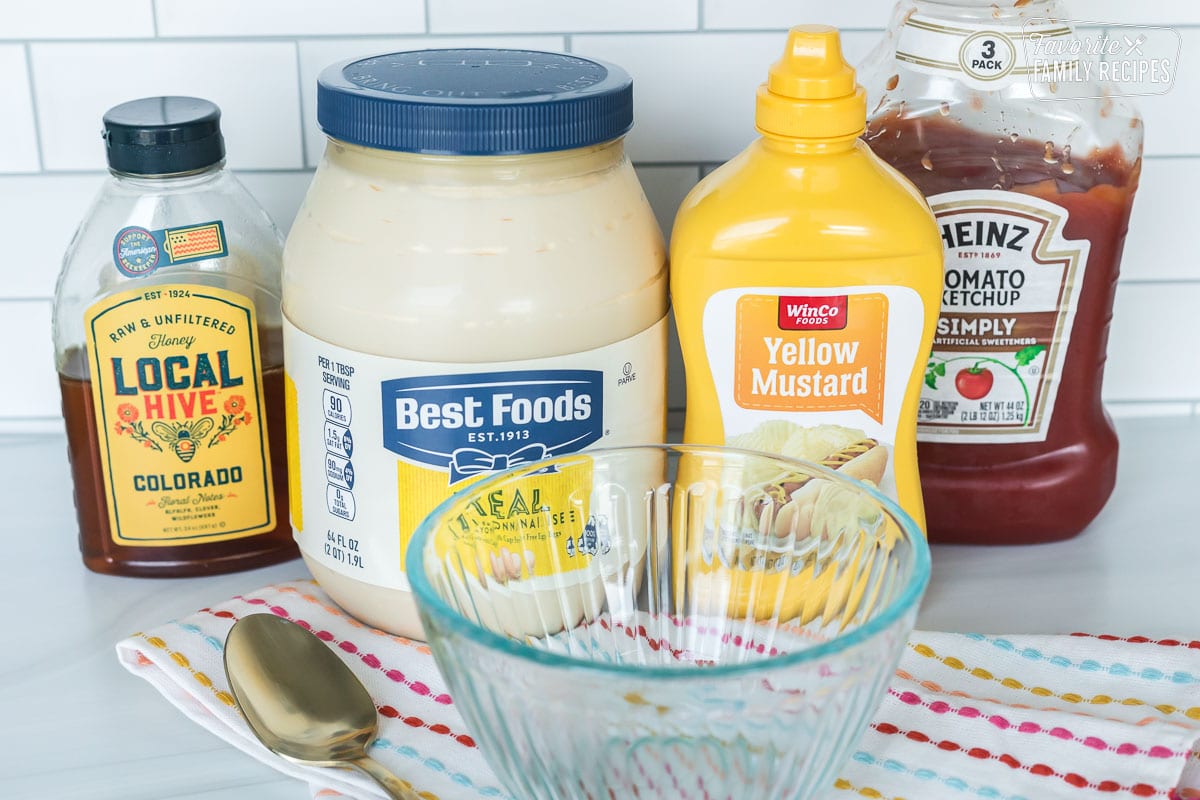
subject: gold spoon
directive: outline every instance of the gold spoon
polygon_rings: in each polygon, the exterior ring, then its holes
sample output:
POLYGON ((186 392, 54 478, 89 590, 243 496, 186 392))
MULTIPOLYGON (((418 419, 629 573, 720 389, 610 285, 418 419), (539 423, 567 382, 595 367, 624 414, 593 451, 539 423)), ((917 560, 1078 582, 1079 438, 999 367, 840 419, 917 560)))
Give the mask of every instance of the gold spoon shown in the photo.
POLYGON ((322 641, 301 626, 272 614, 255 614, 240 619, 229 632, 224 651, 224 665, 231 689, 252 731, 267 748, 289 760, 307 765, 354 767, 374 779, 393 800, 424 800, 410 784, 395 777, 384 767, 366 755, 366 749, 377 733, 376 705, 357 677, 322 641))

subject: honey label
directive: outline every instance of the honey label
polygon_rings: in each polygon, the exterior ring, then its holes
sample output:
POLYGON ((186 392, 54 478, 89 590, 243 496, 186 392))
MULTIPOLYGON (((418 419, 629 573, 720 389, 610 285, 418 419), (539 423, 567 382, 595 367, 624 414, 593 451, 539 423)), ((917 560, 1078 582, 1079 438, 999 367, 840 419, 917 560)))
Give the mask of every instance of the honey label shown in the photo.
POLYGON ((724 444, 822 463, 874 484, 895 499, 896 489, 892 459, 903 401, 918 353, 924 322, 924 305, 915 291, 906 287, 882 285, 817 288, 765 286, 716 291, 706 303, 703 319, 704 340, 718 398, 725 439, 724 444))
POLYGON ((214 287, 190 285, 162 285, 110 295, 86 310, 85 323, 97 427, 112 538, 119 545, 174 546, 231 540, 271 531, 276 526, 256 316, 252 301, 242 295, 214 287))
POLYGON ((1045 441, 1060 383, 1060 373, 1076 313, 1090 244, 1085 240, 1066 240, 1061 232, 1068 216, 1063 208, 1039 198, 1002 191, 974 190, 940 194, 929 199, 941 231, 945 255, 945 272, 942 307, 927 368, 918 417, 919 441, 997 443, 1045 441))

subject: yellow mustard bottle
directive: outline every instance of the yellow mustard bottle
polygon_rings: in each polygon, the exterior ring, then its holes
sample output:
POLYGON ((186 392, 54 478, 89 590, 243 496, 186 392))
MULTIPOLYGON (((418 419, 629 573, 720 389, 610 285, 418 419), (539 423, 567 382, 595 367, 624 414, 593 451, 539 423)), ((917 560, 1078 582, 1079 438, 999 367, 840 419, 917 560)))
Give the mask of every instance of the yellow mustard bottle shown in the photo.
POLYGON ((939 308, 943 274, 942 244, 933 216, 918 191, 859 140, 867 118, 865 94, 842 55, 838 30, 827 26, 797 26, 790 30, 785 52, 757 91, 756 141, 697 185, 684 201, 676 219, 670 248, 672 301, 686 370, 687 406, 683 439, 688 443, 723 444, 808 459, 878 486, 924 528, 924 514, 916 460, 916 415, 939 308))

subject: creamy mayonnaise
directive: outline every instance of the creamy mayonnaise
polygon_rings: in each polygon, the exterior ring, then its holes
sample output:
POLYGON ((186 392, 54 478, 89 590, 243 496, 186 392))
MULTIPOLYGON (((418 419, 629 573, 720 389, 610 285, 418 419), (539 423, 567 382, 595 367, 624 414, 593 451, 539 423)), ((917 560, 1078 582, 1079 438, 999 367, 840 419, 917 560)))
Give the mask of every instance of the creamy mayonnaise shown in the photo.
MULTIPOLYGON (((436 504, 471 480, 509 466, 592 447, 658 441, 664 436, 666 272, 662 237, 620 141, 631 120, 628 76, 613 66, 571 56, 523 51, 457 50, 393 54, 332 66, 319 79, 318 118, 330 141, 285 248, 283 284, 293 527, 305 561, 323 588, 353 616, 401 635, 420 636, 420 625, 404 574, 405 549, 413 530, 436 504)), ((480 566, 519 591, 542 570, 499 551, 480 566)), ((580 569, 580 581, 598 581, 599 569, 580 569)), ((593 584, 580 597, 596 596, 593 584)))

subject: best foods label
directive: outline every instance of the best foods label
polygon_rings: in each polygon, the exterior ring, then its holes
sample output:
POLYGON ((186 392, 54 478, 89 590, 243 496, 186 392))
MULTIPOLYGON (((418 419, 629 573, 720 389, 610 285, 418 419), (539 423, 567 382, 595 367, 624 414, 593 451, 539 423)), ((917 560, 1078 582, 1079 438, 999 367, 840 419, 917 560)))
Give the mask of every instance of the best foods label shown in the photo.
POLYGON ((275 524, 267 431, 262 411, 263 391, 255 310, 250 299, 227 290, 189 285, 161 285, 112 295, 87 309, 85 320, 92 388, 112 538, 120 545, 169 546, 234 539, 274 530, 275 524))
MULTIPOLYGON (((664 435, 666 318, 633 337, 591 351, 541 359, 480 364, 413 361, 354 352, 310 336, 285 319, 289 441, 293 472, 291 521, 302 552, 333 570, 372 585, 406 590, 404 567, 409 538, 430 512, 454 492, 497 471, 598 447, 661 441, 664 435)), ((606 532, 579 494, 583 471, 527 478, 519 491, 495 494, 462 512, 450 532, 452 540, 479 556, 478 568, 500 583, 582 570, 607 551, 606 532), (555 518, 553 539, 547 532, 547 514, 555 518)))

